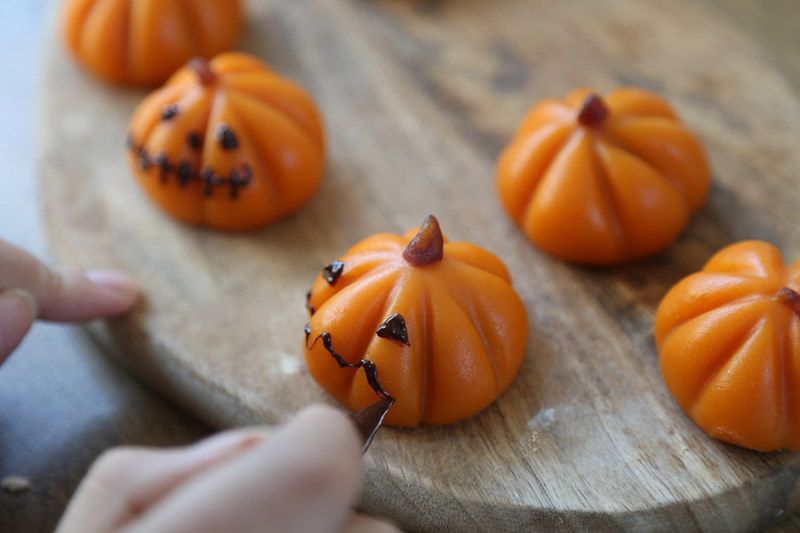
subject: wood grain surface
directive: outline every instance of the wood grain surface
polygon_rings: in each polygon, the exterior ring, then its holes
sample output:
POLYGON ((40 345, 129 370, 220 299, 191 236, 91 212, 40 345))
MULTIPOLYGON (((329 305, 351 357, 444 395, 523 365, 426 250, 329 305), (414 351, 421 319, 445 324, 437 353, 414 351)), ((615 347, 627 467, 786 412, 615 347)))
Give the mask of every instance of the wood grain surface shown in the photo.
POLYGON ((519 377, 504 396, 481 415, 454 426, 413 430, 383 429, 368 454, 361 507, 419 531, 621 530, 630 531, 744 531, 759 528, 800 507, 800 457, 794 453, 757 453, 711 441, 675 405, 660 379, 652 331, 654 309, 666 290, 725 244, 755 237, 777 244, 789 258, 799 258, 800 156, 800 99, 779 67, 768 61, 753 37, 709 4, 685 0, 644 5, 621 0, 545 2, 520 0, 411 2, 336 0, 297 2, 263 0, 248 3, 248 27, 240 46, 307 87, 323 111, 330 145, 328 170, 321 192, 299 214, 255 233, 227 234, 187 227, 161 214, 141 195, 124 164, 126 120, 145 93, 106 86, 78 71, 55 42, 50 45, 42 79, 40 194, 54 256, 67 264, 115 266, 135 272, 145 292, 136 312, 93 330, 100 341, 113 344, 127 366, 182 405, 216 426, 281 422, 309 402, 333 402, 312 382, 303 365, 304 294, 321 267, 373 232, 404 232, 434 212, 450 240, 467 240, 490 249, 506 262, 530 316, 530 344, 519 377), (566 264, 533 248, 507 218, 494 195, 495 159, 525 111, 536 101, 584 85, 605 91, 621 85, 638 85, 664 94, 707 147, 715 175, 711 199, 678 241, 659 257, 618 268, 588 269, 566 264))

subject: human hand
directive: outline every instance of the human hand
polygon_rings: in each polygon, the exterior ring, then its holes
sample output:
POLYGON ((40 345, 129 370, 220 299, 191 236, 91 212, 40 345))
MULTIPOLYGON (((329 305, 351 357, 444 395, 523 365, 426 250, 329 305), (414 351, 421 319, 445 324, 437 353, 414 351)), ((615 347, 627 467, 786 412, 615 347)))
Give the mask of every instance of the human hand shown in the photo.
POLYGON ((69 506, 56 533, 137 533, 152 532, 191 533, 231 532, 388 533, 399 531, 387 523, 353 512, 351 507, 358 493, 361 476, 361 443, 353 425, 340 411, 324 406, 312 406, 299 413, 297 417, 271 435, 255 429, 233 430, 219 434, 190 447, 164 450, 131 447, 114 449, 106 453, 93 465, 69 506))
POLYGON ((27 252, 0 239, 0 364, 4 361, 18 345, 36 318, 58 321, 81 321, 110 316, 124 312, 134 304, 138 293, 135 283, 123 273, 111 270, 92 270, 84 272, 52 269, 27 252))

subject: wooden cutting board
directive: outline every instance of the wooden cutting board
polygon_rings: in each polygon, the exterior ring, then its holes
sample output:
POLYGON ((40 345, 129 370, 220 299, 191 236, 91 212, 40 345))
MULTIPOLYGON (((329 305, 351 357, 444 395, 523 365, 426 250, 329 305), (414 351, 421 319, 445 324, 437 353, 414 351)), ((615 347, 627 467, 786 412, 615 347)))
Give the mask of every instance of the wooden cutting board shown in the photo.
POLYGON ((80 72, 55 41, 48 45, 40 91, 39 161, 41 202, 55 260, 74 266, 114 266, 135 273, 144 291, 142 304, 127 317, 92 326, 95 332, 139 376, 194 413, 219 426, 282 422, 310 402, 336 403, 313 383, 303 365, 304 296, 320 268, 375 231, 401 233, 435 213, 450 240, 467 240, 490 249, 505 261, 529 313, 531 341, 520 374, 508 392, 482 415, 450 427, 381 431, 366 458, 365 486, 359 506, 418 531, 622 530, 635 531, 743 531, 760 527, 799 508, 800 456, 794 453, 757 453, 715 442, 699 430, 672 401, 659 375, 652 329, 655 307, 672 283, 698 269, 714 251, 734 241, 758 237, 778 245, 790 259, 800 257, 800 101, 796 92, 755 39, 712 4, 684 0, 659 3, 507 0, 251 2, 241 49, 259 56, 309 89, 324 113, 330 146, 327 174, 321 190, 301 213, 260 231, 232 235, 188 227, 161 214, 139 191, 123 162, 127 120, 146 92, 109 87, 80 72), (495 159, 526 110, 536 101, 583 85, 606 91, 621 85, 638 85, 664 94, 707 147, 715 173, 711 198, 678 241, 659 257, 618 268, 590 269, 570 265, 536 250, 507 219, 494 194, 495 159))

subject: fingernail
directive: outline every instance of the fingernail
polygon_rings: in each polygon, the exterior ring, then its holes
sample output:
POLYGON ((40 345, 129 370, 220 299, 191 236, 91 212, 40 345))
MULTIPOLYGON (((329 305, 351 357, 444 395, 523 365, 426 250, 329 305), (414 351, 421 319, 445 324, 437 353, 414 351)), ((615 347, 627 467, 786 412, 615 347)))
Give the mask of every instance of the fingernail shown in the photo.
POLYGON ((88 280, 95 285, 109 291, 128 296, 138 291, 138 287, 135 281, 128 275, 117 270, 101 269, 85 271, 85 275, 88 280))

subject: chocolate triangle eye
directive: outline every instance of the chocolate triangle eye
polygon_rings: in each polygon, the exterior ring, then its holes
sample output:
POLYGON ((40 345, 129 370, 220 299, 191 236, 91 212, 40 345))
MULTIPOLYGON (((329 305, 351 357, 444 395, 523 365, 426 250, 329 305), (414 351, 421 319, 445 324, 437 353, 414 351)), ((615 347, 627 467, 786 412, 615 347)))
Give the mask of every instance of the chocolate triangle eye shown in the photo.
POLYGON ((396 313, 391 316, 377 329, 376 334, 380 337, 401 342, 409 346, 410 346, 408 335, 404 318, 398 313, 396 313))
POLYGON ((343 273, 344 263, 340 261, 333 261, 333 262, 325 266, 322 271, 322 276, 330 285, 334 285, 335 283, 342 274, 343 273))

